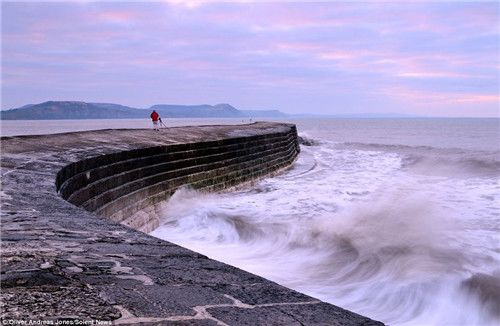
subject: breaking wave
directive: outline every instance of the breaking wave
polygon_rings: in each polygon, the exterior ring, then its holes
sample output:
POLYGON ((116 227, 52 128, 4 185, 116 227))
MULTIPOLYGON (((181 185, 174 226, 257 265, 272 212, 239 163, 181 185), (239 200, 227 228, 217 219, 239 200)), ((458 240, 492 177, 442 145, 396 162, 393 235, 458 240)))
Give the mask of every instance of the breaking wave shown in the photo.
POLYGON ((316 140, 305 136, 299 136, 298 139, 300 144, 306 146, 317 146, 320 144, 319 141, 316 140))
POLYGON ((345 143, 335 145, 337 148, 367 150, 398 153, 402 155, 402 167, 410 169, 412 172, 428 174, 451 176, 463 176, 467 177, 474 176, 483 176, 487 177, 500 176, 500 151, 493 152, 446 148, 446 149, 427 146, 387 145, 383 144, 345 143))
POLYGON ((485 176, 487 177, 500 176, 500 161, 492 159, 482 159, 458 157, 435 157, 416 155, 411 155, 404 158, 402 164, 403 167, 411 169, 415 172, 441 175, 460 176, 485 176))
POLYGON ((500 167, 496 152, 486 152, 418 146, 339 143, 306 137, 315 146, 304 146, 294 167, 285 174, 259 182, 250 188, 226 193, 209 194, 183 188, 177 191, 164 206, 162 225, 151 234, 275 281, 286 286, 369 317, 394 325, 495 325, 500 322, 498 286, 500 277, 498 240, 500 213, 495 204, 499 192, 498 177, 500 167))

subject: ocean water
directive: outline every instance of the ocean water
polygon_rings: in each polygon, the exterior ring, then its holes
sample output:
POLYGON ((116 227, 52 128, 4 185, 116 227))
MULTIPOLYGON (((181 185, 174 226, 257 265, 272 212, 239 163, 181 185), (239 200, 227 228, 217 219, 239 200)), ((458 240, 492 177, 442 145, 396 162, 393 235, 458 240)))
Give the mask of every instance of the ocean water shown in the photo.
MULTIPOLYGON (((131 128, 134 129, 149 128, 153 128, 150 119, 102 119, 72 120, 0 120, 0 136, 30 135, 50 134, 90 130, 131 128)), ((198 125, 231 124, 237 124, 248 123, 248 119, 234 119, 230 118, 224 119, 177 119, 163 119, 167 127, 187 126, 198 125)))
POLYGON ((150 234, 202 253, 320 299, 392 325, 498 325, 500 321, 500 138, 499 119, 397 119, 391 120, 346 119, 342 120, 296 120, 299 133, 312 146, 302 146, 302 152, 292 168, 278 176, 261 180, 252 185, 222 193, 206 194, 185 188, 177 191, 164 207, 161 226, 150 234))
MULTIPOLYGON (((309 295, 392 325, 500 325, 500 119, 312 119, 289 121, 297 124, 299 134, 310 146, 304 145, 296 163, 288 170, 277 176, 225 192, 208 194, 185 188, 179 190, 164 204, 161 226, 150 234, 262 276, 309 295)), ((70 121, 2 121, 2 135, 34 134, 110 128, 139 128, 150 127, 148 120, 76 120, 70 121)), ((167 122, 171 126, 246 122, 232 119, 216 120, 191 120, 175 119, 167 122)))

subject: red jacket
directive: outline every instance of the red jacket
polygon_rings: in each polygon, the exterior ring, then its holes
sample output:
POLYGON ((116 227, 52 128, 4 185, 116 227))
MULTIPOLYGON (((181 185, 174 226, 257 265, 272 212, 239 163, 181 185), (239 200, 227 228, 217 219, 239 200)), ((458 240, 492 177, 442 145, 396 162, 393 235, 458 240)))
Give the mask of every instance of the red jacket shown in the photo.
POLYGON ((153 122, 154 121, 158 121, 159 117, 159 114, 155 111, 153 111, 150 116, 153 122))

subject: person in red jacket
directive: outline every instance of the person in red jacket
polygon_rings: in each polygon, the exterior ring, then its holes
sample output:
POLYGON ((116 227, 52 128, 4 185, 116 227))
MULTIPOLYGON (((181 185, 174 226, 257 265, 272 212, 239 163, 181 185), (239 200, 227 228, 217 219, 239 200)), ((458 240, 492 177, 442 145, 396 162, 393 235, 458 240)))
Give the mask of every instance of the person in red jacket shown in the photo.
POLYGON ((158 114, 154 109, 150 116, 152 120, 153 124, 154 131, 155 130, 159 131, 159 120, 161 121, 159 114, 158 114))

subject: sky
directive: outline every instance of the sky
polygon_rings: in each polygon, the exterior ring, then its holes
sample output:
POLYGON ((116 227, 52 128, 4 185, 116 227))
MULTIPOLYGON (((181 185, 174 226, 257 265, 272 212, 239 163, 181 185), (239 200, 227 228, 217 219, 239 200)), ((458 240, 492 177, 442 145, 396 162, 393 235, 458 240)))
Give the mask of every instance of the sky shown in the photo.
POLYGON ((2 25, 2 110, 50 100, 70 100, 117 103, 134 107, 145 108, 155 104, 207 104, 228 103, 240 109, 275 109, 289 113, 350 114, 367 113, 397 113, 423 116, 478 117, 498 117, 500 108, 500 31, 500 2, 232 2, 157 1, 153 2, 85 2, 4 2, 1 7, 2 25))

